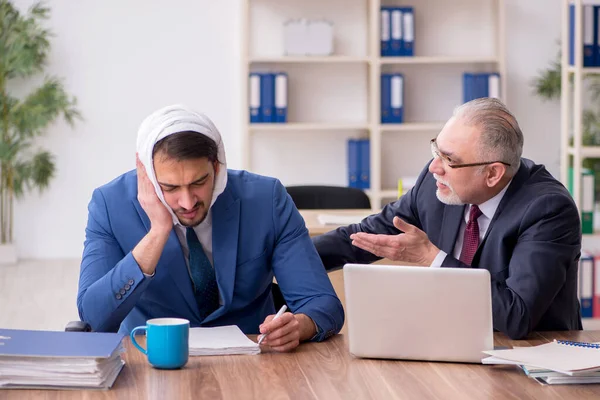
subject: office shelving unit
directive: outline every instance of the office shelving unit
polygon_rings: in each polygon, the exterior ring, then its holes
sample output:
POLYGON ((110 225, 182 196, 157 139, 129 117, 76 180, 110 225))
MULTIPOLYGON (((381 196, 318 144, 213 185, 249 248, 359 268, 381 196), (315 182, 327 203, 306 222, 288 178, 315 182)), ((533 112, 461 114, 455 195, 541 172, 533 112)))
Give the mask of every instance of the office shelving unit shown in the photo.
MULTIPOLYGON (((441 130, 453 107, 462 103, 462 72, 467 70, 494 71, 501 74, 501 97, 505 100, 506 90, 505 28, 504 0, 411 0, 384 1, 380 0, 290 0, 286 1, 264 0, 242 0, 241 24, 242 36, 241 51, 242 97, 242 162, 245 169, 256 172, 257 158, 254 146, 258 136, 267 134, 278 135, 276 140, 298 140, 297 135, 306 135, 307 139, 317 141, 327 135, 343 135, 347 138, 370 138, 370 189, 366 191, 370 198, 373 209, 378 209, 386 202, 397 198, 396 181, 401 176, 416 176, 430 156, 428 149, 429 140, 441 130), (248 85, 248 74, 252 71, 275 69, 287 71, 289 78, 288 99, 295 89, 306 90, 304 81, 295 88, 293 82, 297 75, 310 68, 310 73, 317 75, 323 69, 334 76, 340 73, 354 74, 358 88, 351 95, 362 96, 360 109, 356 113, 362 120, 355 120, 332 109, 327 120, 304 120, 296 110, 305 105, 288 101, 288 124, 249 124, 248 85), (336 24, 334 30, 340 52, 330 56, 279 56, 276 51, 266 51, 278 46, 283 35, 281 21, 290 18, 313 16, 317 7, 322 7, 321 17, 334 18, 350 15, 356 17, 353 24, 336 24), (415 57, 380 57, 380 10, 381 6, 413 6, 415 11, 415 57), (380 77, 383 72, 405 72, 405 124, 380 124, 380 77), (422 79, 423 70, 429 70, 434 79, 440 76, 447 81, 451 80, 455 91, 435 96, 435 85, 425 81, 430 97, 444 99, 433 117, 419 111, 429 104, 428 96, 421 96, 420 102, 416 101, 411 115, 411 77, 422 79), (488 35, 490 40, 478 54, 469 54, 470 48, 468 44, 454 54, 444 52, 445 46, 437 46, 431 41, 448 39, 444 26, 459 33, 450 36, 456 44, 475 36, 488 35), (410 140, 406 139, 405 155, 388 154, 395 147, 393 143, 399 136, 411 138, 415 145, 414 151, 410 140), (395 159, 407 159, 406 165, 397 168, 387 165, 395 159), (351 44, 343 36, 357 31, 363 32, 353 36, 357 44, 351 44), (479 23, 482 31, 464 32, 479 23), (268 45, 261 43, 257 36, 271 40, 268 45), (252 12, 257 5, 262 13, 252 12), (438 4, 446 9, 435 11, 438 4), (445 14, 445 10, 453 10, 452 15, 445 14), (484 14, 469 19, 478 12, 484 14), (448 77, 448 70, 454 75, 448 77)), ((277 165, 257 171, 280 178, 283 168, 302 169, 302 165, 277 165)), ((314 96, 320 100, 329 96, 336 96, 335 89, 319 91, 319 85, 315 83, 314 96)), ((344 148, 334 151, 345 171, 347 164, 344 148)), ((281 152, 273 139, 260 146, 272 146, 272 154, 281 152)), ((338 185, 347 185, 347 175, 337 174, 338 185)), ((302 99, 306 104, 313 103, 310 97, 302 99)), ((304 182, 318 185, 323 182, 304 182)))
MULTIPOLYGON (((561 180, 566 186, 568 181, 569 156, 573 156, 573 199, 580 210, 582 204, 581 193, 581 185, 582 165, 583 159, 592 157, 596 158, 600 157, 600 146, 582 146, 583 126, 583 101, 584 79, 586 74, 600 74, 600 67, 583 67, 583 35, 581 29, 575 29, 574 42, 574 65, 570 65, 569 58, 569 4, 575 4, 575 26, 582 26, 583 20, 583 5, 589 2, 581 0, 561 0, 562 14, 561 59, 561 160, 561 180), (572 134, 573 141, 572 145, 568 143, 572 134)), ((588 3, 597 4, 592 2, 588 3)))
MULTIPOLYGON (((561 144, 560 179, 566 187, 568 182, 569 156, 573 156, 573 199, 580 211, 582 207, 581 188, 582 165, 584 158, 600 158, 600 146, 584 146, 582 142, 583 134, 584 79, 587 74, 600 74, 600 67, 583 67, 583 35, 581 29, 575 29, 574 42, 574 65, 570 65, 569 58, 569 27, 570 23, 569 6, 574 3, 575 9, 575 27, 582 26, 583 20, 583 4, 600 4, 600 2, 595 2, 580 0, 561 0, 562 15, 561 52, 561 144), (572 144, 568 143, 571 136, 573 140, 572 144)), ((582 249, 597 254, 600 250, 600 236, 596 233, 582 235, 582 249)), ((600 329, 600 319, 584 318, 583 322, 584 328, 589 330, 600 329)), ((596 274, 598 269, 594 266, 596 274)))

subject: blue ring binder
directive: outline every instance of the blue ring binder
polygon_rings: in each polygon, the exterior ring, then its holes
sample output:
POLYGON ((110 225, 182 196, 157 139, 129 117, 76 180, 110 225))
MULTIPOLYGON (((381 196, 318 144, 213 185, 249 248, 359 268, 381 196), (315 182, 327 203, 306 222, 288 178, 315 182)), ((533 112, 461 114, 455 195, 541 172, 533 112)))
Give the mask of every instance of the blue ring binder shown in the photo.
POLYGON ((570 341, 561 340, 557 340, 557 343, 565 345, 572 346, 588 348, 600 349, 600 344, 582 342, 570 341))

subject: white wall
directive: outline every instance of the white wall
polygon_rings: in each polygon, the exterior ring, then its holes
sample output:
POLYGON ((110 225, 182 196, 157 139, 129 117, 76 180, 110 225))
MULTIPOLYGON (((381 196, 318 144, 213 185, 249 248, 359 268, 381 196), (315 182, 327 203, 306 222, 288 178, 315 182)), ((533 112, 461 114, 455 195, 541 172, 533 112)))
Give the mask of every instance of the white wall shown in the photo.
MULTIPOLYGON (((48 26, 56 33, 47 71, 63 77, 68 91, 77 97, 84 120, 72 131, 62 123, 53 126, 41 143, 56 155, 57 175, 49 191, 40 196, 36 192, 17 205, 15 234, 20 256, 28 258, 50 258, 79 257, 82 251, 88 204, 93 189, 135 166, 135 141, 138 126, 145 116, 162 106, 179 102, 207 113, 219 128, 224 138, 230 166, 239 167, 237 141, 239 106, 239 9, 237 0, 202 1, 178 0, 151 1, 145 0, 112 0, 94 1, 51 1, 52 18, 48 26)), ((20 0, 14 3, 26 7, 33 2, 20 0)))
POLYGON ((539 71, 548 67, 550 62, 555 60, 559 50, 559 42, 561 34, 561 0, 506 0, 507 22, 508 35, 507 40, 508 99, 507 104, 518 120, 525 137, 524 156, 545 165, 555 177, 559 178, 560 146, 560 101, 544 101, 534 95, 530 84, 533 77, 538 75, 539 71))
MULTIPOLYGON (((59 121, 39 143, 56 155, 57 175, 49 190, 41 195, 34 193, 17 203, 15 235, 20 256, 24 258, 68 258, 81 256, 89 197, 93 189, 134 167, 135 141, 138 125, 147 114, 164 105, 180 102, 207 113, 215 122, 224 138, 230 167, 240 168, 239 130, 240 40, 240 0, 155 0, 99 1, 51 1, 52 16, 49 26, 55 33, 48 72, 63 77, 67 90, 78 98, 80 109, 85 118, 73 131, 59 121)), ((545 103, 532 95, 530 79, 555 56, 560 29, 559 0, 507 0, 508 104, 519 120, 526 137, 525 155, 547 165, 553 173, 558 174, 559 144, 559 103, 545 103)), ((289 158, 282 158, 281 174, 290 182, 303 180, 308 166, 316 155, 319 161, 317 168, 324 182, 337 181, 343 177, 328 172, 336 169, 337 160, 327 156, 327 148, 315 155, 314 143, 296 140, 291 147, 296 155, 291 163, 289 158)), ((31 5, 30 0, 13 0, 21 8, 31 5)), ((258 154, 276 154, 259 144, 258 154)))

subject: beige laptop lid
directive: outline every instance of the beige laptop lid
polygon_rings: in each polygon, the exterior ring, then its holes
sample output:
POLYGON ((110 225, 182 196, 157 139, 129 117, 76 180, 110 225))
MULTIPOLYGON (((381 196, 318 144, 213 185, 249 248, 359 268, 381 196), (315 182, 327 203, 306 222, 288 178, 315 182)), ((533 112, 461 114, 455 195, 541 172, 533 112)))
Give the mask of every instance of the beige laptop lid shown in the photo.
POLYGON ((480 363, 485 356, 481 351, 493 349, 493 336, 490 273, 484 269, 410 267, 406 266, 347 264, 343 267, 350 354, 360 357, 480 363))

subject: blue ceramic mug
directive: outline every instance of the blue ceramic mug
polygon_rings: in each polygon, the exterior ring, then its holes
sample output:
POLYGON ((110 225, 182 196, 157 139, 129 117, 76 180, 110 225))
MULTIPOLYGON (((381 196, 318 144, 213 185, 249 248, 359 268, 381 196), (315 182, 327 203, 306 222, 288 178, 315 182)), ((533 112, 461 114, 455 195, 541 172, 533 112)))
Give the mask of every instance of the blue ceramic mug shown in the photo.
POLYGON ((183 367, 188 362, 189 352, 189 321, 185 319, 173 318, 155 318, 147 321, 146 325, 135 327, 130 334, 131 340, 135 347, 147 356, 149 363, 156 368, 165 369, 175 369, 183 367), (143 349, 135 340, 135 331, 145 330, 147 338, 147 349, 143 349))

